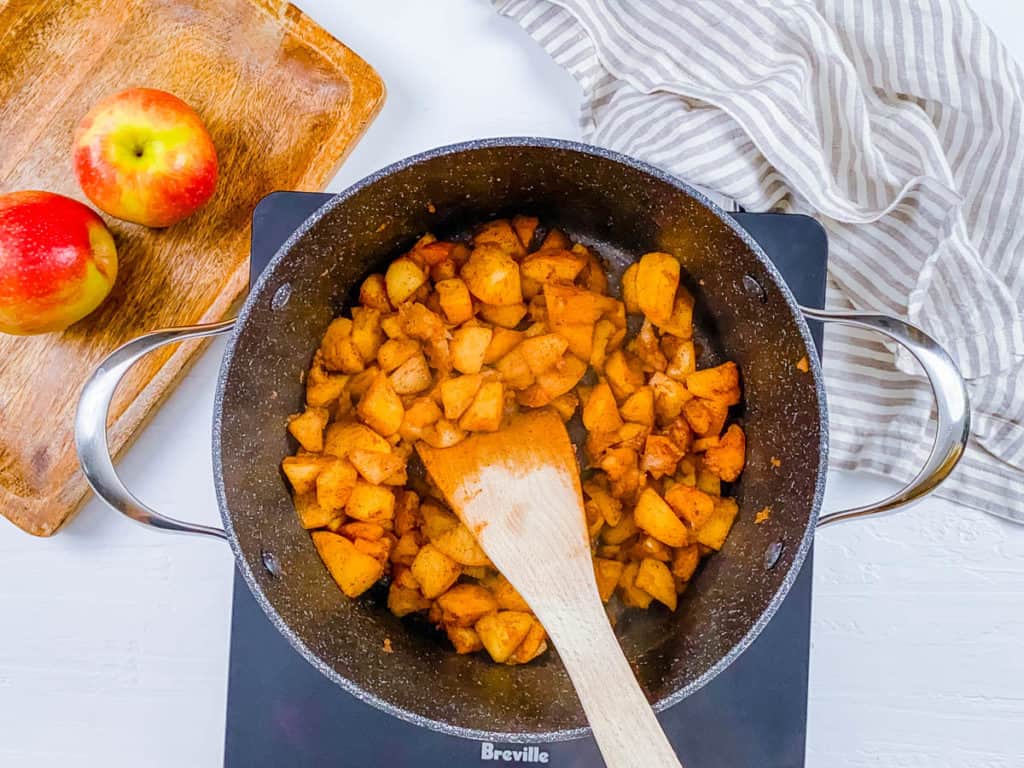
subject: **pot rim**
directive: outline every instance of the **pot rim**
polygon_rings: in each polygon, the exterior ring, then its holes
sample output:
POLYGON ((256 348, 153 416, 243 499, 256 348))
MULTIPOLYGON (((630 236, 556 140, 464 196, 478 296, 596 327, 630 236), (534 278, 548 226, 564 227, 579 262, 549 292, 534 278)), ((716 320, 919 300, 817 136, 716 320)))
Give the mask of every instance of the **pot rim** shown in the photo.
POLYGON ((805 344, 818 402, 820 429, 817 477, 807 520, 789 568, 777 590, 749 631, 725 654, 694 681, 651 704, 657 713, 665 710, 705 686, 744 652, 755 640, 779 608, 801 570, 812 543, 814 531, 823 498, 827 473, 829 440, 827 404, 820 361, 806 321, 784 278, 756 241, 727 212, 701 192, 666 171, 621 153, 576 141, 552 138, 518 136, 480 139, 444 145, 401 159, 359 180, 324 203, 281 246, 250 289, 227 341, 218 375, 212 427, 212 453, 214 481, 219 511, 239 572, 266 615, 297 652, 335 684, 358 699, 404 721, 450 735, 474 740, 511 743, 542 743, 574 740, 591 734, 589 726, 532 733, 492 731, 464 727, 426 717, 396 705, 369 692, 334 670, 299 638, 270 603, 242 553, 227 504, 221 457, 221 430, 226 382, 238 341, 258 303, 264 300, 265 288, 278 267, 297 242, 329 212, 378 181, 419 163, 475 150, 512 147, 551 149, 593 156, 635 169, 679 190, 712 211, 753 252, 779 288, 805 344))

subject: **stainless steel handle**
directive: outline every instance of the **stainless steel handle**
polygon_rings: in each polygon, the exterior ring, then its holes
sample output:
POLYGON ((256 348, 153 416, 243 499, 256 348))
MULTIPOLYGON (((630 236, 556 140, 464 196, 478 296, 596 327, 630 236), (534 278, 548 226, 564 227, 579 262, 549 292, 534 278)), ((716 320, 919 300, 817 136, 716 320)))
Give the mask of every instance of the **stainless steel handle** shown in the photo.
POLYGON ((892 316, 851 311, 832 311, 800 307, 806 317, 824 322, 836 322, 878 332, 894 340, 910 352, 924 369, 933 393, 937 418, 936 432, 931 451, 924 465, 909 483, 891 496, 875 503, 820 515, 818 527, 838 521, 895 511, 916 502, 931 492, 952 472, 964 453, 970 434, 970 406, 967 386, 956 364, 939 343, 915 326, 892 316))
POLYGON ((220 528, 188 523, 160 514, 136 498, 123 484, 114 467, 108 444, 106 425, 110 404, 118 384, 129 368, 143 356, 167 344, 228 332, 234 327, 234 319, 218 323, 159 330, 134 339, 115 350, 102 362, 86 383, 79 399, 75 420, 75 444, 81 467, 88 482, 98 497, 111 507, 137 522, 162 531, 203 535, 225 540, 227 534, 220 528))

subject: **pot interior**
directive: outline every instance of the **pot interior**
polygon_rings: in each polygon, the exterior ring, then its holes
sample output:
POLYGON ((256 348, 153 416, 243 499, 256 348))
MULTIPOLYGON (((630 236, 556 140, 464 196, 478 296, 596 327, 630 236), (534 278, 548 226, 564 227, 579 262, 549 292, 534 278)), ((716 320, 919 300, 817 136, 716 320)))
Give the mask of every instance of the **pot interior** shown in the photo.
POLYGON ((442 238, 464 235, 476 224, 498 216, 530 213, 597 251, 616 279, 630 262, 652 249, 680 256, 688 286, 697 301, 695 322, 704 365, 728 358, 740 364, 745 400, 735 413, 747 434, 747 467, 732 490, 742 510, 722 551, 705 561, 673 614, 661 607, 617 614, 616 631, 650 701, 663 707, 694 691, 745 647, 778 605, 803 560, 820 497, 824 450, 823 405, 816 364, 808 375, 794 368, 802 355, 814 360, 813 346, 791 296, 754 242, 683 185, 643 165, 600 150, 560 142, 495 140, 439 150, 388 168, 333 199, 289 240, 258 282, 244 308, 222 370, 215 417, 214 458, 222 513, 242 572, 268 615, 306 658, 349 691, 405 719, 453 733, 496 740, 559 739, 581 734, 586 721, 556 652, 523 667, 500 667, 481 654, 460 657, 426 624, 395 618, 386 608, 386 590, 378 587, 358 600, 348 600, 334 584, 297 519, 278 463, 295 448, 285 430, 287 416, 303 408, 302 378, 329 320, 351 305, 363 277, 382 268, 428 230, 442 238), (755 526, 754 514, 768 505, 770 520, 755 526), (781 553, 769 568, 765 556, 781 547, 781 553))

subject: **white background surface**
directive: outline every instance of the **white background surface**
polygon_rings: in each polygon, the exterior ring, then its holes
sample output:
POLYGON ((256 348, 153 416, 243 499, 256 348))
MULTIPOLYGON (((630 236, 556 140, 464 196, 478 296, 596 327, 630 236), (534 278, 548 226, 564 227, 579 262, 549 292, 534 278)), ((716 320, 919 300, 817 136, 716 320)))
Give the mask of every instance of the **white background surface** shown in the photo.
MULTIPOLYGON (((0 766, 216 766, 222 762, 232 562, 228 547, 209 541, 151 533, 91 501, 60 534, 49 540, 33 539, 0 520, 0 766)), ((832 527, 820 534, 816 552, 807 764, 813 768, 1010 768, 1024 763, 1024 529, 935 499, 896 517, 832 527)), ((377 68, 388 85, 388 104, 328 189, 338 190, 385 164, 432 146, 480 136, 526 134, 576 138, 577 87, 517 27, 493 14, 486 3, 458 0, 359 3, 305 0, 298 5, 377 68)), ((156 508, 196 521, 218 523, 209 456, 209 434, 215 377, 224 344, 214 343, 120 465, 129 485, 156 508)), ((975 5, 1020 60, 1024 58, 1024 4, 985 0, 975 5)), ((891 486, 865 476, 832 476, 826 509, 883 494, 891 486)))

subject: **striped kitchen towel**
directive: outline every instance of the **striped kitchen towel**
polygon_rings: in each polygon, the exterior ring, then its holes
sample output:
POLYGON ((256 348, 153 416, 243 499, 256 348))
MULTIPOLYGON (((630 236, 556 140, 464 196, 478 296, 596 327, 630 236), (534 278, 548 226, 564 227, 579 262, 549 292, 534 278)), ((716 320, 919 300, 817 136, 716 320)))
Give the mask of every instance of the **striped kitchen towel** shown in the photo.
MULTIPOLYGON (((829 307, 855 307, 903 316, 938 338, 956 358, 971 387, 975 433, 965 459, 938 493, 965 505, 1024 523, 1024 186, 1024 146, 1021 136, 1024 72, 963 0, 494 0, 499 12, 518 21, 583 87, 582 126, 588 141, 644 159, 752 209, 811 213, 826 227, 830 241, 829 307)), ((922 464, 931 444, 930 392, 911 357, 895 353, 871 333, 829 325, 824 363, 832 426, 832 467, 873 471, 907 482, 922 464)))

